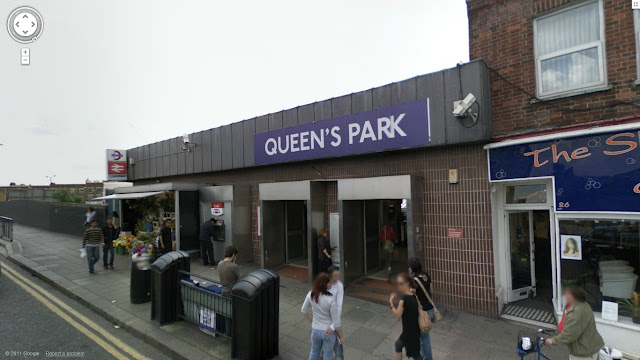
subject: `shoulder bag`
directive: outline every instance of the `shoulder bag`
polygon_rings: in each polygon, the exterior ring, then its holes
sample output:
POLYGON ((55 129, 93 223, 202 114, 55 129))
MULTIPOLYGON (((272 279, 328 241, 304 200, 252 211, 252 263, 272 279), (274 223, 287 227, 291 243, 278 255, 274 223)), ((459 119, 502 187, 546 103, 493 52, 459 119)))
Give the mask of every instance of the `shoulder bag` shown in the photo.
POLYGON ((414 293, 417 302, 418 316, 418 322, 419 328, 421 333, 426 333, 432 330, 432 322, 428 313, 422 309, 422 307, 418 298, 414 293))
POLYGON ((426 296, 428 301, 430 302, 433 308, 434 314, 433 319, 433 323, 441 321, 443 317, 441 313, 438 311, 434 302, 421 281, 416 280, 416 281, 426 296))

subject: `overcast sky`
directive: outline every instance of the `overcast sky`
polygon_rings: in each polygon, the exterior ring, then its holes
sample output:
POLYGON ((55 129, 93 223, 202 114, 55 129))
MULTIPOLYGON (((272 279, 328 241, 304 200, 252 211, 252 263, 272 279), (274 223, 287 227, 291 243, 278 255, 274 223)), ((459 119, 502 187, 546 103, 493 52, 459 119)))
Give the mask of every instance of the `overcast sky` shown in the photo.
POLYGON ((0 6, 0 136, 0 186, 10 183, 45 184, 47 175, 56 175, 56 183, 71 183, 105 179, 105 148, 129 148, 373 87, 440 70, 468 60, 468 29, 465 0, 413 0, 232 1, 198 0, 127 0, 89 1, 83 0, 29 1, 1 0, 0 6), (20 66, 20 51, 23 46, 10 37, 4 23, 13 9, 25 5, 34 6, 44 17, 44 30, 39 40, 27 46, 31 49, 31 66, 20 66))

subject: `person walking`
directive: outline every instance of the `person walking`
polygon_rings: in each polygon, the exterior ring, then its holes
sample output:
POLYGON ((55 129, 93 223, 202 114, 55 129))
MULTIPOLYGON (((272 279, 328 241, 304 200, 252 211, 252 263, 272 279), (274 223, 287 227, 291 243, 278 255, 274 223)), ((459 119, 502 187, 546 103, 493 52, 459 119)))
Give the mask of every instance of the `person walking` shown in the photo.
MULTIPOLYGON (((332 265, 328 268, 327 272, 330 278, 330 288, 332 293, 336 300, 339 315, 342 316, 343 303, 344 295, 344 287, 341 281, 340 272, 338 267, 332 265)), ((338 339, 338 335, 335 331, 335 328, 330 328, 331 331, 327 330, 328 335, 334 334, 336 337, 336 342, 334 346, 334 360, 344 360, 344 349, 342 343, 338 339)))
POLYGON ((395 344, 395 360, 402 360, 403 348, 406 352, 407 357, 416 360, 423 360, 420 351, 420 338, 419 315, 418 308, 419 304, 414 291, 416 287, 414 280, 410 278, 408 274, 403 272, 397 276, 397 288, 399 297, 397 307, 394 303, 396 299, 396 293, 391 293, 389 300, 390 308, 396 318, 402 318, 402 332, 395 344))
POLYGON ((103 236, 104 240, 103 253, 103 265, 104 269, 114 269, 114 253, 113 242, 117 237, 117 230, 113 224, 111 216, 105 220, 106 224, 102 228, 103 236), (110 253, 110 260, 108 258, 110 253))
POLYGON ((225 258, 218 263, 218 267, 217 269, 221 283, 227 286, 223 286, 223 293, 227 293, 231 291, 231 289, 237 282, 242 276, 240 269, 236 262, 237 261, 238 251, 236 247, 232 245, 226 247, 225 252, 225 258))
POLYGON ((121 230, 121 221, 119 215, 116 211, 113 211, 112 214, 112 221, 113 225, 116 230, 116 238, 118 238, 121 230))
MULTIPOLYGON (((431 279, 427 272, 425 272, 419 259, 415 257, 413 257, 408 260, 408 265, 409 275, 413 278, 416 283, 416 295, 423 310, 427 312, 430 318, 434 319, 434 307, 432 301, 432 284, 431 279)), ((420 335, 420 350, 423 360, 433 360, 430 336, 430 332, 425 332, 420 335)))
POLYGON ((397 242, 397 235, 395 231, 391 225, 387 221, 380 231, 379 237, 385 254, 388 271, 388 275, 391 275, 392 267, 393 256, 396 242, 397 242))
POLYGON ((341 327, 341 318, 338 309, 337 301, 334 295, 329 291, 331 287, 331 279, 327 273, 320 273, 315 279, 312 290, 308 293, 302 306, 301 311, 312 322, 311 345, 309 360, 316 360, 320 359, 321 354, 324 354, 323 360, 334 360, 333 356, 336 340, 343 345, 344 339, 341 327), (337 337, 333 334, 333 330, 337 332, 337 337))
POLYGON ((318 234, 317 249, 318 247, 318 272, 320 273, 327 272, 328 268, 332 265, 331 250, 332 250, 328 236, 328 231, 325 229, 321 229, 318 234))
POLYGON ((597 330, 594 315, 590 306, 586 301, 586 292, 581 288, 575 285, 569 285, 565 289, 563 293, 567 303, 561 320, 558 326, 558 335, 554 337, 546 339, 545 343, 548 345, 567 345, 569 353, 569 360, 598 360, 600 349, 604 346, 604 342, 597 330))
POLYGON ((97 214, 94 208, 92 207, 88 207, 87 211, 86 215, 85 213, 86 219, 84 225, 86 227, 90 227, 91 222, 96 219, 97 214))
POLYGON ((217 237, 217 228, 215 225, 216 220, 212 217, 210 220, 202 224, 200 228, 200 233, 199 237, 201 248, 201 255, 202 261, 204 266, 215 265, 213 246, 212 239, 217 237))
POLYGON ((86 229, 83 237, 82 249, 83 247, 85 249, 89 268, 89 273, 94 275, 94 266, 96 262, 98 262, 100 257, 99 246, 104 242, 104 238, 102 230, 98 226, 98 221, 94 219, 90 223, 90 227, 86 229))

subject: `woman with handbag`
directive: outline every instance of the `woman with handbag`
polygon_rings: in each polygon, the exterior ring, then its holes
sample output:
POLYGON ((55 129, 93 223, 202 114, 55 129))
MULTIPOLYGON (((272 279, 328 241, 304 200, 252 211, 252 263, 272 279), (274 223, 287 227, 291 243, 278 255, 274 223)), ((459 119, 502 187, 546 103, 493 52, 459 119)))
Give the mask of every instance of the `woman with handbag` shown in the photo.
MULTIPOLYGON (((396 318, 402 318, 402 333, 395 343, 395 360, 402 360, 402 350, 405 349, 407 357, 412 359, 419 360, 423 359, 420 353, 420 343, 421 327, 419 323, 420 312, 417 298, 414 292, 416 284, 406 273, 400 273, 397 278, 397 285, 399 300, 397 307, 395 306, 396 294, 392 293, 389 300, 391 310, 396 318)), ((428 316, 425 317, 428 322, 428 316)))
MULTIPOLYGON (((425 272, 419 259, 415 257, 413 257, 408 260, 408 271, 415 281, 417 286, 416 291, 416 295, 423 310, 427 312, 432 322, 437 322, 441 316, 432 300, 432 285, 430 276, 425 272)), ((432 360, 433 358, 429 332, 425 332, 420 335, 421 350, 421 354, 424 360, 432 360)))

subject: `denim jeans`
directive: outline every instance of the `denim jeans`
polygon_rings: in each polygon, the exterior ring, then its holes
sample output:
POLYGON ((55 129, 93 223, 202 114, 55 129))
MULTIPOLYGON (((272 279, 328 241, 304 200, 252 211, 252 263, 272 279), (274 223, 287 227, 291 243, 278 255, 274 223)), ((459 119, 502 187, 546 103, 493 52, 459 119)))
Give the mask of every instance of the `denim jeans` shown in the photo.
MULTIPOLYGON (((432 351, 430 339, 430 332, 426 332, 426 333, 421 334, 420 338, 421 346, 421 354, 423 358, 423 360, 431 360, 433 359, 432 355, 432 351)), ((427 311, 429 312, 428 313, 429 317, 433 319, 434 314, 434 310, 432 309, 427 311)))
POLYGON ((333 352, 337 337, 334 335, 327 335, 324 330, 317 330, 313 329, 311 335, 311 349, 309 357, 309 360, 318 360, 323 353, 324 355, 323 360, 334 360, 333 352))
POLYGON ((104 267, 108 267, 106 266, 109 265, 113 266, 114 260, 114 249, 111 245, 110 247, 105 246, 104 248, 103 246, 103 263, 104 267), (110 255, 110 260, 111 261, 107 262, 109 253, 110 255))
MULTIPOLYGON (((336 339, 333 351, 334 351, 334 360, 344 360, 344 349, 342 344, 339 344, 339 336, 337 332, 332 333, 335 335, 336 339)), ((323 350, 323 358, 325 357, 324 352, 323 350)))
POLYGON ((94 265, 99 261, 100 257, 99 245, 86 245, 85 250, 86 248, 87 259, 89 268, 89 272, 92 273, 94 272, 94 265))

